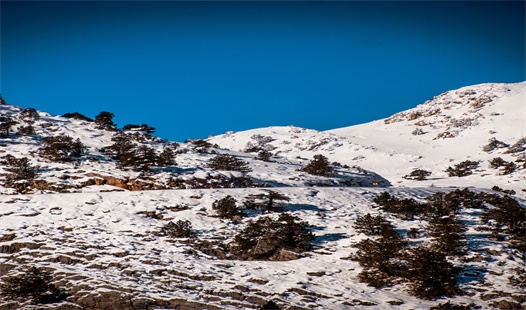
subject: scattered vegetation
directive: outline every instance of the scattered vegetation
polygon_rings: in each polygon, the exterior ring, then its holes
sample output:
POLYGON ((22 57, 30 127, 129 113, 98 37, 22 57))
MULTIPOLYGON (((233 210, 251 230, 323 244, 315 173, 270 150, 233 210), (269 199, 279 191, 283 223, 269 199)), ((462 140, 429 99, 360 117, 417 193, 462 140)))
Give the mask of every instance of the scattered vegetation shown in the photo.
POLYGON ((229 195, 221 199, 214 201, 213 206, 212 204, 212 209, 216 211, 218 216, 221 218, 225 218, 232 219, 235 217, 243 217, 243 212, 237 205, 236 199, 229 195))
POLYGON ((249 221, 246 227, 238 234, 234 238, 233 252, 238 258, 246 260, 263 260, 267 259, 272 260, 278 259, 282 251, 303 252, 309 250, 311 247, 310 241, 314 240, 314 236, 308 228, 308 224, 297 217, 287 213, 281 213, 277 219, 268 216, 262 217, 255 221, 249 221))
POLYGON ((198 140, 190 140, 184 141, 191 145, 194 152, 201 153, 210 153, 209 149, 212 148, 218 148, 219 146, 214 144, 214 145, 207 141, 200 139, 196 139, 198 140))
POLYGON ((78 138, 75 140, 71 137, 67 135, 63 135, 59 136, 51 136, 42 138, 41 143, 43 146, 38 149, 38 154, 42 157, 54 162, 68 162, 82 156, 84 152, 85 148, 84 146, 78 138))
POLYGON ((313 175, 320 176, 328 177, 333 175, 334 174, 334 170, 331 166, 329 161, 328 158, 320 154, 318 154, 313 156, 313 158, 307 165, 299 170, 313 175))
POLYGON ((84 115, 77 112, 72 112, 74 113, 66 113, 63 115, 62 116, 66 118, 70 118, 85 121, 90 122, 94 122, 94 120, 88 117, 84 116, 84 115))
POLYGON ((447 172, 450 177, 456 176, 457 177, 464 177, 473 174, 473 170, 479 167, 479 162, 477 161, 473 161, 467 160, 458 164, 453 167, 448 167, 445 172, 447 172))
POLYGON ((5 166, 3 170, 10 172, 7 176, 7 183, 18 182, 16 181, 25 180, 29 181, 34 179, 36 175, 36 167, 32 166, 29 159, 27 157, 17 158, 10 154, 2 157, 1 164, 5 166))
POLYGON ((363 233, 369 236, 380 235, 389 229, 393 229, 393 226, 384 217, 380 215, 373 216, 368 213, 363 216, 358 216, 353 227, 359 232, 363 233))
POLYGON ((104 111, 98 114, 95 118, 95 120, 96 128, 109 131, 115 131, 116 129, 116 125, 113 121, 114 114, 110 112, 104 111))
POLYGON ((488 153, 496 149, 509 147, 509 144, 503 143, 505 142, 500 141, 493 137, 491 139, 490 137, 489 143, 482 148, 483 151, 488 153))
POLYGON ((213 169, 231 171, 248 172, 252 170, 249 167, 248 163, 241 160, 234 156, 226 154, 222 154, 216 156, 209 161, 208 166, 213 169))
POLYGON ((173 221, 168 222, 165 226, 162 227, 161 232, 166 235, 173 238, 185 238, 192 237, 194 234, 192 230, 192 225, 190 221, 186 220, 178 220, 178 221, 174 223, 173 221))
POLYGON ((269 162, 270 162, 273 155, 271 152, 265 150, 260 150, 255 158, 262 161, 269 162))
POLYGON ((402 177, 406 179, 421 181, 426 180, 428 179, 426 178, 432 174, 430 171, 428 171, 421 169, 415 169, 409 174, 405 176, 402 177))
POLYGON ((40 118, 40 116, 37 110, 33 108, 27 108, 20 112, 20 119, 21 119, 27 123, 34 123, 34 122, 39 120, 40 118))
POLYGON ((404 256, 406 267, 403 271, 403 277, 409 281, 410 291, 413 295, 423 299, 435 299, 444 296, 452 296, 458 294, 459 290, 457 281, 458 273, 462 270, 455 266, 447 260, 444 253, 428 247, 420 245, 408 250, 404 256))
POLYGON ((10 117, 5 115, 0 115, 0 137, 6 138, 7 137, 10 135, 11 128, 15 125, 19 123, 10 117))
POLYGON ((280 212, 284 211, 284 207, 282 201, 290 201, 290 198, 280 193, 271 190, 267 190, 266 193, 256 194, 249 195, 243 203, 245 208, 253 210, 258 210, 262 212, 280 212))

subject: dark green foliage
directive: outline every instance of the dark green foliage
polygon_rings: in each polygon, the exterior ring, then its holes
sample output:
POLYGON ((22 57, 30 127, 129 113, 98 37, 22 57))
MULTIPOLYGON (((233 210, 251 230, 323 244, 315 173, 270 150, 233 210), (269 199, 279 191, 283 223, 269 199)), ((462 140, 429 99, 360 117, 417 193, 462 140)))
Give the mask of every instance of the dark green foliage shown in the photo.
POLYGON ((212 208, 213 209, 217 212, 217 215, 221 218, 227 218, 231 219, 237 216, 242 216, 243 212, 237 207, 236 203, 237 203, 236 199, 229 195, 219 200, 214 201, 212 208))
POLYGON ((14 300, 20 299, 25 300, 30 299, 35 304, 45 304, 58 302, 64 300, 68 296, 63 289, 60 289, 50 282, 52 281, 51 273, 43 271, 44 270, 34 267, 32 267, 21 275, 4 279, 5 283, 0 285, 0 294, 14 300))
POLYGON ((504 166, 509 162, 504 161, 501 157, 496 157, 498 158, 494 158, 491 160, 489 162, 490 167, 496 169, 502 166, 504 166))
POLYGON ((308 228, 308 223, 299 220, 299 218, 287 213, 281 213, 277 220, 270 217, 262 217, 255 221, 249 221, 246 227, 238 234, 234 238, 233 253, 241 259, 251 260, 254 259, 271 259, 277 256, 282 250, 286 250, 296 252, 302 252, 311 248, 310 242, 314 240, 314 236, 308 228))
POLYGON ((2 115, 1 114, 0 118, 0 137, 8 137, 10 133, 11 127, 19 123, 8 116, 2 115))
POLYGON ((490 137, 489 143, 482 148, 484 152, 490 152, 496 149, 501 148, 505 148, 509 146, 510 145, 505 143, 501 141, 500 141, 493 137, 491 139, 490 137))
POLYGON ((485 223, 493 222, 493 223, 498 230, 505 228, 505 231, 512 234, 518 233, 522 230, 526 229, 526 208, 522 207, 516 200, 508 196, 503 196, 499 201, 495 203, 493 208, 484 213, 481 220, 485 223))
POLYGON ((368 270, 365 272, 377 271, 382 273, 389 277, 399 275, 401 269, 399 257, 400 255, 400 251, 407 247, 408 244, 401 235, 391 228, 385 228, 378 239, 365 239, 357 243, 355 246, 358 250, 351 258, 359 263, 363 267, 368 270))
POLYGON ((518 153, 526 150, 526 137, 522 137, 524 138, 520 138, 516 143, 509 147, 507 151, 504 153, 518 153))
POLYGON ((270 300, 269 300, 262 306, 257 309, 262 310, 281 310, 282 308, 277 305, 274 301, 270 300))
POLYGON ((171 221, 166 224, 161 230, 162 232, 170 237, 177 238, 185 238, 193 236, 194 234, 192 230, 192 226, 190 221, 186 220, 179 220, 175 223, 171 221))
POLYGON ((320 154, 318 154, 313 156, 313 158, 307 165, 299 170, 307 173, 318 176, 323 176, 328 177, 333 175, 334 174, 334 170, 331 166, 329 160, 328 162, 328 158, 320 154))
POLYGON ((393 229, 392 224, 388 221, 381 215, 373 216, 369 213, 363 216, 358 216, 353 227, 358 231, 363 233, 369 236, 375 235, 379 235, 387 229, 393 229))
POLYGON ((155 132, 155 128, 150 126, 146 124, 138 125, 132 124, 128 124, 123 127, 124 132, 125 131, 137 131, 142 132, 145 134, 150 135, 154 133, 155 132))
POLYGON ((248 167, 248 163, 241 160, 234 156, 225 154, 221 154, 216 156, 209 161, 208 166, 213 169, 231 171, 248 172, 252 170, 248 167))
POLYGON ((404 271, 403 277, 410 281, 410 292, 417 297, 424 299, 435 299, 444 296, 452 296, 458 293, 457 278, 460 269, 448 262, 444 253, 422 246, 418 246, 409 250, 405 256, 405 261, 406 267, 404 271))
POLYGON ((117 132, 112 138, 113 144, 103 148, 101 150, 104 154, 112 155, 117 162, 118 168, 132 168, 137 170, 148 171, 153 166, 168 166, 175 165, 175 154, 171 148, 165 147, 162 152, 158 155, 153 148, 145 144, 138 144, 133 141, 137 137, 133 134, 128 134, 121 132, 117 132))
POLYGON ((113 121, 114 114, 110 112, 103 111, 98 114, 95 118, 95 120, 96 128, 109 131, 115 131, 116 129, 116 125, 113 121))
POLYGON ((516 171, 517 167, 517 166, 514 162, 510 162, 505 165, 503 171, 502 169, 502 174, 505 175, 511 174, 512 173, 516 171))
POLYGON ((129 150, 124 154, 118 157, 118 167, 121 168, 131 167, 140 170, 144 171, 148 171, 152 165, 156 165, 157 161, 157 157, 154 149, 146 145, 136 145, 135 147, 129 150))
POLYGON ((165 147, 161 153, 159 155, 157 159, 157 164, 160 166, 169 166, 176 165, 175 157, 176 155, 172 148, 166 147, 165 147))
POLYGON ((38 154, 42 157, 55 162, 66 162, 71 161, 83 155, 85 148, 78 138, 75 140, 71 137, 66 135, 57 136, 47 137, 42 138, 41 143, 43 146, 38 149, 38 154))
POLYGON ((431 247, 435 250, 448 256, 453 255, 462 255, 466 253, 465 231, 467 230, 465 225, 459 219, 454 216, 447 216, 445 217, 438 217, 431 220, 426 228, 429 236, 434 237, 431 247))
POLYGON ((374 198, 372 201, 379 205, 382 210, 399 215, 402 219, 409 220, 413 220, 415 216, 419 215, 424 211, 425 205, 420 203, 413 199, 406 198, 402 199, 392 196, 388 192, 384 192, 374 198))
POLYGON ((504 193, 510 195, 514 195, 517 193, 513 190, 505 190, 497 186, 493 186, 492 189, 492 190, 504 193))
POLYGON ((467 160, 458 164, 453 167, 448 167, 445 172, 447 172, 450 177, 456 176, 457 177, 464 177, 473 174, 473 170, 480 166, 478 161, 473 161, 467 160))
POLYGON ((4 170, 5 170, 11 173, 7 177, 8 182, 15 182, 21 180, 31 180, 35 178, 36 174, 36 167, 32 166, 29 159, 25 157, 21 158, 17 158, 12 155, 7 155, 2 158, 1 164, 5 165, 4 170))
POLYGON ((77 112, 72 112, 74 113, 67 113, 63 115, 62 116, 66 118, 71 118, 84 121, 90 122, 94 122, 94 120, 81 114, 77 112))
POLYGON ((40 116, 37 110, 33 108, 25 108, 20 114, 21 119, 25 121, 25 122, 32 123, 40 119, 40 116))
POLYGON ((214 145, 207 141, 200 139, 196 139, 198 140, 187 140, 186 142, 192 145, 192 149, 194 152, 201 153, 207 153, 209 152, 209 148, 218 148, 218 146, 216 145, 214 145))
POLYGON ((271 152, 264 150, 260 150, 262 151, 259 151, 256 157, 256 159, 268 162, 270 162, 270 160, 273 155, 271 152))
POLYGON ((429 171, 424 170, 420 169, 414 169, 410 174, 403 177, 403 178, 407 179, 420 181, 428 179, 426 178, 431 175, 431 172, 429 171))
POLYGON ((429 217, 440 217, 445 216, 456 213, 460 209, 461 205, 461 201, 458 195, 454 192, 446 193, 438 192, 426 198, 427 202, 424 213, 429 217))
POLYGON ((19 134, 32 135, 36 134, 34 127, 32 125, 28 125, 26 126, 22 126, 18 128, 18 130, 19 134))
POLYGON ((7 104, 5 100, 4 99, 0 93, 0 105, 6 105, 7 104))
POLYGON ((290 201, 290 198, 280 193, 271 190, 267 190, 266 193, 249 195, 243 204, 248 209, 259 210, 263 212, 280 212, 284 210, 283 204, 279 201, 290 201))

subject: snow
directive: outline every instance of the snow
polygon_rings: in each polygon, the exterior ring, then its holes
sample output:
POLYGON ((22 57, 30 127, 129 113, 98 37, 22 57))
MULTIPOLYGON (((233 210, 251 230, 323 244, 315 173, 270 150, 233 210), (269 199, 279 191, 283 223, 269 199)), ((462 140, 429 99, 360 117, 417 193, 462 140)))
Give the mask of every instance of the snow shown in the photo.
MULTIPOLYGON (((137 171, 116 169, 115 162, 100 152, 101 148, 112 144, 113 133, 97 129, 92 123, 40 113, 40 119, 33 123, 38 135, 3 138, 0 152, 18 157, 27 156, 39 170, 38 179, 72 186, 64 193, 43 190, 21 195, 13 189, 0 187, 0 237, 15 233, 14 240, 0 242, 0 249, 26 243, 19 251, 0 251, 0 265, 35 265, 55 270, 54 275, 65 285, 82 287, 85 293, 127 289, 130 296, 160 299, 180 298, 230 309, 254 308, 247 298, 276 299, 288 304, 313 309, 347 309, 351 307, 377 309, 426 309, 446 300, 426 301, 409 295, 404 284, 378 290, 358 281, 359 264, 347 258, 355 251, 352 245, 367 237, 353 229, 355 219, 368 213, 385 215, 402 234, 411 228, 425 229, 426 220, 404 221, 379 210, 371 199, 383 191, 420 200, 433 193, 467 187, 475 191, 486 191, 495 185, 517 191, 516 197, 524 206, 526 195, 526 168, 505 176, 488 167, 488 161, 496 157, 515 162, 523 153, 505 154, 506 149, 498 149, 488 153, 481 149, 492 137, 511 145, 526 135, 526 82, 512 84, 483 84, 466 87, 439 95, 425 103, 384 120, 323 132, 291 126, 262 128, 212 137, 206 141, 220 146, 205 153, 195 153, 188 144, 181 144, 176 167, 153 168, 152 175, 160 185, 173 177, 188 181, 213 177, 248 177, 290 198, 285 209, 310 224, 316 237, 314 250, 295 261, 252 261, 224 260, 204 254, 183 241, 159 235, 161 228, 170 221, 189 220, 199 240, 221 240, 227 243, 251 220, 267 215, 253 214, 239 224, 216 217, 212 203, 231 194, 240 204, 248 195, 264 193, 265 188, 195 189, 132 191, 109 185, 79 186, 96 175, 127 180, 149 177, 137 171), (78 138, 88 147, 89 155, 73 163, 56 163, 45 161, 34 153, 40 145, 38 136, 66 135, 78 138), (333 178, 314 177, 298 170, 319 153, 350 168, 336 167, 337 176, 333 178), (206 163, 217 154, 230 154, 249 162, 252 171, 247 173, 212 170, 206 163), (460 178, 447 176, 445 169, 466 159, 482 161, 473 175, 460 178), (256 153, 245 153, 246 146, 259 146, 276 154, 270 163, 255 159, 256 153), (416 181, 404 179, 415 167, 433 172, 428 181, 416 181), (320 181, 332 183, 335 187, 307 186, 320 181), (162 218, 147 217, 144 211, 156 211, 162 218), (354 187, 338 187, 344 180, 352 180, 354 187), (236 299, 227 293, 244 294, 244 299, 236 299), (421 128, 426 134, 412 135, 415 128, 421 128), (394 300, 404 301, 399 307, 387 302, 394 300), (360 306, 358 301, 374 303, 374 306, 360 306), (440 138, 447 131, 451 138, 440 138)), ((524 266, 524 257, 501 242, 488 240, 488 233, 473 229, 480 217, 478 210, 463 209, 459 216, 462 221, 470 224, 467 234, 471 257, 480 255, 483 259, 463 262, 464 274, 460 287, 473 294, 447 298, 453 302, 475 303, 489 309, 488 302, 481 301, 479 290, 499 290, 516 295, 524 292, 508 283, 508 278, 515 268, 524 266)), ((0 114, 15 115, 23 109, 2 104, 0 114)), ((156 139, 147 143, 158 151, 172 142, 156 139)), ((424 236, 415 241, 424 242, 430 240, 424 236)), ((21 270, 16 268, 7 274, 12 275, 21 270)))

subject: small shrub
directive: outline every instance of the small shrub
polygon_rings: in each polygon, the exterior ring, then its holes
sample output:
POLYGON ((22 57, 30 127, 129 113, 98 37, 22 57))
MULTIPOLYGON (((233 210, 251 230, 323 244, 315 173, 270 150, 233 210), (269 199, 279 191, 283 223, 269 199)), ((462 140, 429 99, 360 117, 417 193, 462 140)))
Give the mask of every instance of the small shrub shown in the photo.
POLYGON ((31 123, 32 123, 40 119, 40 116, 37 110, 33 108, 27 108, 20 112, 20 118, 26 122, 31 123))
POLYGON ((513 154, 514 153, 518 153, 526 150, 526 137, 524 138, 520 138, 516 143, 509 147, 507 151, 504 153, 509 153, 513 154))
POLYGON ((32 125, 28 125, 26 126, 22 126, 18 128, 19 135, 20 134, 31 135, 35 135, 36 133, 34 127, 32 125))
POLYGON ((45 304, 58 302, 64 300, 68 296, 63 289, 58 288, 52 283, 52 278, 51 273, 43 271, 44 270, 34 267, 32 267, 21 275, 4 279, 5 283, 0 285, 0 294, 8 298, 15 300, 20 299, 25 300, 29 299, 35 304, 45 304))
POLYGON ((157 160, 157 165, 162 166, 169 166, 176 165, 175 157, 176 155, 172 148, 166 147, 165 147, 162 152, 158 155, 157 160))
POLYGON ((77 112, 72 112, 74 113, 65 113, 62 117, 75 119, 90 122, 94 122, 94 120, 81 114, 77 112))
POLYGON ((505 228, 507 232, 513 234, 518 233, 522 230, 526 229, 526 208, 522 207, 516 200, 508 196, 504 196, 499 201, 494 204, 495 207, 485 212, 481 218, 483 223, 488 223, 493 222, 497 230, 505 228))
POLYGON ((433 243, 431 244, 431 248, 448 256, 453 255, 462 255, 466 253, 466 235, 465 237, 466 226, 457 218, 453 216, 448 216, 444 217, 438 217, 431 220, 426 228, 429 236, 434 237, 433 243))
POLYGON ((419 181, 426 180, 429 175, 433 174, 429 171, 424 170, 420 169, 414 169, 410 174, 403 177, 403 178, 413 180, 417 180, 419 181))
POLYGON ((517 167, 517 166, 514 162, 510 162, 505 165, 503 170, 502 173, 503 175, 507 175, 512 173, 516 171, 517 167))
POLYGON ((327 157, 324 156, 320 154, 316 154, 313 158, 307 165, 299 170, 313 175, 319 176, 323 176, 327 177, 333 175, 334 171, 330 164, 327 157))
POLYGON ((456 267, 447 261, 445 254, 435 250, 422 246, 418 246, 408 251, 405 257, 405 263, 408 268, 404 268, 404 276, 410 283, 410 291, 413 295, 423 299, 433 300, 443 296, 453 296, 459 292, 457 283, 457 279, 460 268, 456 267))
POLYGON ((300 222, 298 217, 283 212, 276 220, 270 217, 264 217, 260 218, 256 221, 250 221, 242 231, 234 237, 233 253, 242 259, 272 259, 279 255, 282 250, 287 250, 295 252, 302 252, 308 250, 311 246, 310 242, 314 240, 314 236, 308 228, 308 224, 302 221, 300 222))
POLYGON ((175 223, 171 221, 164 226, 161 230, 162 232, 170 237, 177 238, 185 238, 193 236, 192 225, 190 221, 186 220, 179 220, 175 223))
POLYGON ((504 161, 501 157, 496 157, 498 158, 494 158, 488 162, 491 168, 496 169, 501 168, 499 167, 504 166, 509 162, 504 161))
POLYGON ((388 212, 393 213, 399 215, 402 219, 409 220, 414 220, 414 217, 422 214, 425 209, 425 205, 411 198, 400 199, 390 195, 386 192, 384 192, 374 198, 372 201, 379 205, 382 210, 388 212))
POLYGON ((194 152, 201 153, 207 153, 209 152, 209 148, 218 148, 218 146, 216 145, 214 145, 207 141, 200 139, 196 139, 198 140, 187 140, 186 142, 192 145, 192 149, 194 152))
POLYGON ((125 131, 138 131, 143 133, 149 135, 153 134, 155 132, 155 128, 150 126, 146 124, 138 125, 132 124, 128 124, 123 127, 124 132, 125 131))
POLYGON ((417 129, 413 130, 411 134, 414 135, 422 135, 426 133, 425 131, 420 128, 415 128, 417 129))
POLYGON ((244 203, 245 208, 255 210, 259 210, 263 212, 280 212, 284 210, 283 204, 279 201, 290 201, 290 198, 280 193, 271 190, 267 190, 265 194, 253 194, 248 196, 244 203))
POLYGON ((109 131, 115 131, 116 129, 116 125, 113 121, 114 114, 110 112, 104 111, 98 114, 95 118, 95 120, 96 128, 109 131))
POLYGON ((500 141, 493 137, 491 139, 490 137, 489 143, 482 148, 483 151, 488 153, 496 149, 501 148, 505 148, 509 146, 510 145, 505 143, 501 141, 500 141))
POLYGON ((231 219, 237 216, 241 217, 244 213, 237 207, 236 203, 237 203, 236 199, 229 195, 219 200, 214 201, 212 208, 213 209, 217 212, 217 215, 221 218, 226 218, 231 219))
POLYGON ((231 171, 248 172, 252 170, 248 167, 248 163, 241 160, 232 155, 222 154, 223 155, 218 155, 213 158, 209 161, 208 166, 213 169, 231 171))
POLYGON ((408 243, 404 240, 402 236, 396 232, 393 228, 385 228, 378 239, 371 239, 371 238, 362 240, 354 245, 358 250, 351 258, 359 263, 364 268, 381 272, 387 276, 396 276, 400 274, 401 267, 400 262, 400 254, 403 249, 407 247, 408 243))
POLYGON ((36 173, 36 167, 32 166, 29 159, 25 157, 21 158, 17 158, 12 155, 7 155, 2 158, 1 163, 7 167, 3 169, 11 173, 7 177, 9 181, 30 180, 35 179, 36 173))
POLYGON ((71 161, 75 158, 81 157, 83 155, 85 148, 79 139, 73 140, 73 138, 66 135, 59 136, 45 137, 41 140, 42 147, 38 149, 38 154, 42 157, 55 162, 66 162, 71 161))
POLYGON ((270 162, 271 158, 273 154, 271 152, 264 150, 260 150, 262 151, 259 151, 256 157, 257 160, 265 161, 266 162, 270 162))
POLYGON ((456 176, 457 177, 464 177, 473 174, 473 170, 480 166, 478 161, 473 161, 467 160, 458 164, 453 167, 447 167, 446 171, 450 177, 456 176))
POLYGON ((505 190, 497 186, 493 186, 492 189, 492 190, 500 192, 511 195, 515 195, 517 193, 513 190, 505 190))
POLYGON ((353 227, 358 231, 363 233, 369 236, 375 235, 379 235, 387 229, 393 229, 392 224, 388 221, 381 215, 373 216, 369 213, 363 216, 358 216, 353 227))
POLYGON ((0 117, 0 137, 8 137, 10 133, 11 128, 15 125, 19 123, 18 122, 8 116, 3 115, 1 116, 0 117))

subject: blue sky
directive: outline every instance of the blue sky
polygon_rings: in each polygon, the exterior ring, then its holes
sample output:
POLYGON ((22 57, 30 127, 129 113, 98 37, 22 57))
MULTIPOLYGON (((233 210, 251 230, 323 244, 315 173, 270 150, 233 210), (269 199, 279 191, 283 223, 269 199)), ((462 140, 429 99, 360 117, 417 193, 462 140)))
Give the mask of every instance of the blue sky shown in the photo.
POLYGON ((145 123, 157 129, 156 136, 178 141, 273 125, 290 125, 325 130, 376 120, 415 106, 444 91, 468 85, 487 82, 517 82, 525 80, 525 2, 519 1, 395 2, 176 2, 172 1, 152 2, 1 1, 0 91, 8 103, 38 109, 56 115, 77 111, 92 118, 101 111, 113 111, 117 125, 145 123))

